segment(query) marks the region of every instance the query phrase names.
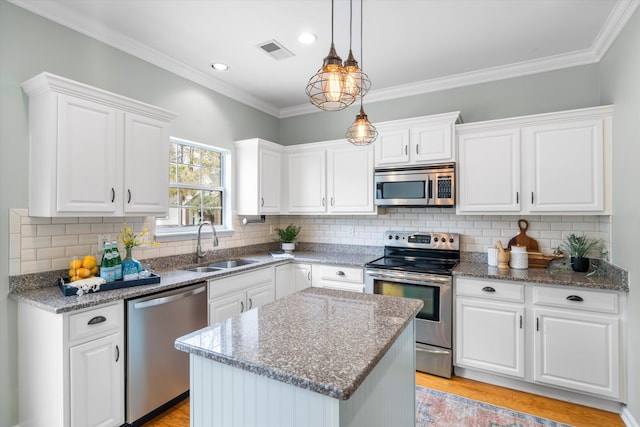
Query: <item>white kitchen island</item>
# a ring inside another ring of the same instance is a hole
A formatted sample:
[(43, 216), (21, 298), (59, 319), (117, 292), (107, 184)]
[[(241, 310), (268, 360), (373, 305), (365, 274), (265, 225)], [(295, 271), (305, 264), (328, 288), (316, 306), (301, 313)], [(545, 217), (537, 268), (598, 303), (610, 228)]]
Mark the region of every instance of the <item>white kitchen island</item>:
[(240, 426), (282, 427), (289, 426), (327, 427), (368, 426), (415, 427), (415, 341), (414, 318), (424, 303), (418, 300), (316, 288), (310, 288), (177, 339), (176, 349), (190, 353), (191, 373), (191, 427)]

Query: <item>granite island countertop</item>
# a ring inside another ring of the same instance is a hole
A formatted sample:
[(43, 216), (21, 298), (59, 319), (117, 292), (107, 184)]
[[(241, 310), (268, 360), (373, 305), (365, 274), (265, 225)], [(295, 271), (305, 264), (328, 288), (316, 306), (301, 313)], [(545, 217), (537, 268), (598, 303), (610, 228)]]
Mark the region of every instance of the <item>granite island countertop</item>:
[(318, 288), (309, 288), (224, 321), (178, 338), (174, 344), (177, 349), (338, 399), (346, 400), (352, 395), (423, 306), (422, 300), (384, 296)]
[(537, 284), (547, 284), (551, 285), (580, 287), (604, 290), (622, 291), (626, 292), (630, 291), (625, 277), (598, 276), (596, 275), (587, 276), (586, 273), (579, 273), (566, 268), (557, 267), (518, 269), (499, 269), (495, 267), (488, 266), (487, 263), (471, 262), (460, 262), (455, 268), (453, 272), (453, 277), (464, 277), (494, 279), (521, 282), (527, 282)]
[[(182, 269), (191, 266), (189, 265), (153, 271), (161, 277), (160, 283), (118, 289), (87, 294), (80, 296), (63, 296), (58, 286), (54, 285), (59, 278), (46, 273), (26, 276), (25, 281), (32, 280), (46, 281), (46, 285), (29, 283), (21, 283), (15, 291), (9, 293), (9, 297), (16, 301), (30, 304), (53, 313), (63, 313), (114, 301), (135, 298), (189, 285), (249, 271), (267, 266), (283, 264), (290, 262), (328, 264), (357, 267), (361, 268), (375, 257), (370, 254), (311, 251), (295, 251), (292, 258), (275, 258), (265, 252), (244, 255), (234, 258), (253, 259), (255, 263), (218, 271), (203, 273), (192, 272)], [(218, 260), (215, 259), (200, 263), (204, 265)]]

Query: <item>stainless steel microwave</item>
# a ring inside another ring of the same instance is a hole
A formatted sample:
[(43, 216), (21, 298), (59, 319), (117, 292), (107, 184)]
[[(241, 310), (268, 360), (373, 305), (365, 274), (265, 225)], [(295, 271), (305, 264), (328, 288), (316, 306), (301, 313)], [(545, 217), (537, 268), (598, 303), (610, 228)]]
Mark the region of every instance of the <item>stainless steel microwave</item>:
[(375, 205), (385, 207), (424, 207), (428, 206), (441, 207), (455, 207), (455, 163), (441, 163), (409, 168), (375, 169)]

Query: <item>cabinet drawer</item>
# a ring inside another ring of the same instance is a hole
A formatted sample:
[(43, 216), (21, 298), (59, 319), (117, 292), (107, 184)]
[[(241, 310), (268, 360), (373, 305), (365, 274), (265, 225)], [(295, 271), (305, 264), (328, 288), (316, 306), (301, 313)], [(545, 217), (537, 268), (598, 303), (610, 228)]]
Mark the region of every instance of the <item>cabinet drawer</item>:
[(216, 280), (211, 280), (208, 282), (209, 290), (209, 298), (213, 298), (224, 295), (251, 287), (261, 283), (272, 282), (274, 273), (273, 266), (264, 268), (243, 273), (239, 273)]
[(95, 338), (105, 333), (117, 330), (124, 321), (123, 308), (123, 302), (103, 306), (82, 312), (71, 314), (69, 317), (69, 341), (72, 342), (80, 339)]
[(615, 314), (619, 313), (619, 297), (617, 293), (573, 288), (539, 287), (534, 287), (533, 292), (533, 300), (534, 304), (547, 306), (558, 307)]
[(312, 270), (312, 283), (319, 283), (322, 281), (331, 281), (355, 283), (364, 283), (364, 273), (362, 268), (347, 267), (331, 265), (313, 265)]
[(524, 285), (510, 282), (483, 280), (460, 278), (456, 278), (455, 283), (456, 291), (456, 295), (486, 298), (493, 300), (520, 302), (524, 302)]

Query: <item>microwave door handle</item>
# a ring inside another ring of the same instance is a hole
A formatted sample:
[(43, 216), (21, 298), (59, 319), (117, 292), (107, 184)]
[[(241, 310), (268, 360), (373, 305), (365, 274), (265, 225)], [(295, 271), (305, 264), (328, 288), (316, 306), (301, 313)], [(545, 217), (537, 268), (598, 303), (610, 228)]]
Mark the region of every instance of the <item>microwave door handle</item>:
[(429, 177), (428, 179), (427, 177), (428, 195), (428, 204), (432, 204), (433, 196), (433, 180)]

